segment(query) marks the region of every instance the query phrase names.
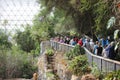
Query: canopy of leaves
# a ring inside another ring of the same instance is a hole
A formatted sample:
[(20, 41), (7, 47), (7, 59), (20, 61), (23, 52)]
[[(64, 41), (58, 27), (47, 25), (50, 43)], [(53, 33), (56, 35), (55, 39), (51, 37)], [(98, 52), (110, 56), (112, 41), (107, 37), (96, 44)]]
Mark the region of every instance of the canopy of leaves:
[(47, 15), (47, 11), (44, 9), (37, 15), (36, 15), (34, 20), (33, 21), (34, 25), (32, 27), (31, 31), (31, 35), (33, 39), (38, 41), (39, 43), (41, 40), (45, 40), (49, 38), (54, 35), (53, 26), (54, 28), (53, 20), (55, 20), (51, 17), (53, 16), (49, 16), (52, 14)]
[(33, 73), (37, 70), (37, 68), (34, 64), (35, 62), (33, 61), (35, 61), (31, 54), (27, 54), (27, 53), (21, 50), (20, 49), (18, 46), (12, 46), (11, 50), (0, 50), (0, 56), (1, 54), (0, 59), (0, 66), (1, 64), (0, 69), (0, 77), (4, 79), (9, 78), (20, 78), (18, 77), (25, 78), (32, 78)]
[(27, 26), (27, 27), (24, 32), (18, 31), (15, 37), (14, 37), (16, 40), (17, 45), (19, 45), (22, 50), (27, 52), (31, 52), (30, 51), (35, 49), (35, 42), (30, 35), (31, 35), (30, 32), (30, 26)]
[(12, 44), (11, 43), (8, 39), (9, 36), (2, 30), (0, 30), (0, 45), (1, 49), (10, 48), (11, 48)]
[(60, 19), (53, 23), (57, 24), (53, 26), (55, 26), (55, 31), (58, 32), (65, 32), (64, 30), (68, 29), (68, 31), (70, 27), (70, 29), (74, 28), (76, 29), (78, 33), (89, 33), (87, 32), (94, 33), (98, 33), (103, 34), (104, 31), (104, 35), (105, 34), (109, 32), (105, 32), (107, 24), (108, 19), (112, 16), (113, 16), (112, 5), (114, 0), (38, 0), (38, 3), (40, 3), (42, 8), (46, 9), (47, 13), (43, 15), (47, 15), (52, 12), (53, 12), (54, 18), (58, 19)]

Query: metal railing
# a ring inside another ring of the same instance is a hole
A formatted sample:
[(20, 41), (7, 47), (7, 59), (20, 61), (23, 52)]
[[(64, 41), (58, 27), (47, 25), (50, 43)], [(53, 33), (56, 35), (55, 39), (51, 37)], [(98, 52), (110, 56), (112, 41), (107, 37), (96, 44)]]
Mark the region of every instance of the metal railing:
[[(92, 67), (94, 62), (95, 63), (99, 69), (103, 72), (108, 72), (115, 71), (120, 69), (120, 62), (118, 61), (113, 60), (98, 56), (93, 54), (88, 50), (85, 48), (84, 49), (88, 59), (89, 64), (90, 64)], [(63, 52), (67, 52), (74, 48), (75, 47), (67, 44), (61, 43), (54, 41), (50, 41), (51, 48), (52, 46), (55, 50)]]

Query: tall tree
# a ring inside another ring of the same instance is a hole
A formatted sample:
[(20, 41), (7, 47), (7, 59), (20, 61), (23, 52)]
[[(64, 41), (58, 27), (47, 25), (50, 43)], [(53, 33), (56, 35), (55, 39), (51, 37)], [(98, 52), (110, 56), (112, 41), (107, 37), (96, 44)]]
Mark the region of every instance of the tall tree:
[[(38, 0), (38, 1), (41, 5), (43, 7), (47, 9), (49, 11), (46, 13), (56, 12), (57, 10), (62, 11), (63, 9), (64, 13), (64, 15), (66, 22), (68, 18), (65, 17), (70, 16), (71, 16), (71, 20), (73, 20), (74, 26), (72, 27), (76, 28), (76, 30), (80, 33), (89, 33), (87, 32), (94, 33), (104, 33), (102, 32), (106, 30), (106, 28), (107, 22), (110, 17), (112, 14), (112, 10), (111, 5), (113, 0)], [(60, 22), (57, 23), (60, 24)], [(65, 22), (64, 24), (66, 24)], [(64, 25), (63, 27), (65, 27)]]
[(11, 43), (8, 39), (9, 36), (6, 34), (6, 32), (1, 29), (0, 30), (0, 45), (1, 49), (6, 49), (11, 48), (12, 44)]
[(32, 39), (30, 31), (30, 26), (28, 26), (24, 29), (26, 30), (22, 32), (21, 31), (17, 31), (17, 33), (15, 37), (14, 37), (16, 40), (17, 45), (20, 45), (20, 47), (23, 51), (30, 52), (30, 51), (35, 49), (35, 41)]
[(45, 40), (53, 36), (54, 36), (54, 30), (53, 32), (54, 24), (53, 22), (54, 20), (51, 14), (47, 14), (47, 13), (46, 9), (44, 9), (37, 15), (36, 15), (33, 21), (33, 25), (31, 30), (31, 34), (33, 39), (38, 41), (39, 43), (41, 40)]

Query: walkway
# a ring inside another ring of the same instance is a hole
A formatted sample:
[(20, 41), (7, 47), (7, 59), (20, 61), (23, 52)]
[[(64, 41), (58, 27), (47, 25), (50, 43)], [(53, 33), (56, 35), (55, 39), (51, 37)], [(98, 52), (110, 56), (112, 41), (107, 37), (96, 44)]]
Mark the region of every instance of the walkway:
[[(85, 48), (84, 47), (85, 51), (86, 55), (87, 55), (88, 61), (91, 66), (93, 66), (93, 63), (95, 63), (100, 70), (104, 72), (108, 72), (115, 71), (120, 69), (120, 62), (118, 61), (113, 60), (102, 57), (95, 55), (93, 55), (90, 51)], [(67, 44), (66, 44), (53, 41), (50, 41), (51, 48), (52, 46), (55, 50), (63, 52), (67, 52), (74, 48), (75, 47)]]

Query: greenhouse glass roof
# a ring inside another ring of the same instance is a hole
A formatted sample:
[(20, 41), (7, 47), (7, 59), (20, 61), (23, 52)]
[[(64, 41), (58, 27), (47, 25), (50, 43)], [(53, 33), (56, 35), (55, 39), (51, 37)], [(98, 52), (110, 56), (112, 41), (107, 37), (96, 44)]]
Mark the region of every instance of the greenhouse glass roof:
[(8, 30), (13, 30), (17, 28), (17, 29), (22, 27), (21, 26), (21, 25), (23, 26), (28, 25), (26, 24), (32, 25), (32, 21), (34, 17), (35, 14), (37, 14), (40, 8), (39, 9), (39, 4), (35, 1), (37, 0), (0, 0), (0, 29), (4, 29), (6, 28)]

